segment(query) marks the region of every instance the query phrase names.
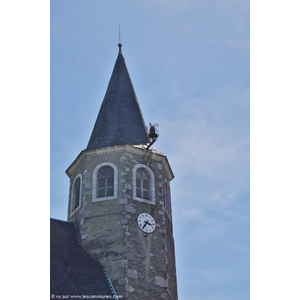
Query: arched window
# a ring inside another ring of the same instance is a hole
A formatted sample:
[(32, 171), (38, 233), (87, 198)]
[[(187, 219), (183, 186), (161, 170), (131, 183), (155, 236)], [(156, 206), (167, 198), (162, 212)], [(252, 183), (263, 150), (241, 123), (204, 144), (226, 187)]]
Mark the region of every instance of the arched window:
[(92, 202), (104, 201), (109, 200), (117, 199), (118, 193), (118, 170), (116, 166), (112, 163), (108, 162), (104, 162), (97, 165), (93, 171), (92, 180)]
[(114, 171), (112, 167), (108, 166), (104, 166), (99, 169), (97, 175), (97, 198), (109, 197), (114, 195)]
[(75, 182), (74, 187), (74, 194), (73, 192), (74, 200), (73, 199), (74, 206), (74, 210), (79, 206), (80, 194), (80, 178), (78, 177)]
[(155, 191), (155, 179), (153, 171), (147, 165), (141, 164), (137, 164), (133, 167), (132, 171), (133, 179), (132, 177), (133, 189), (133, 199), (139, 201), (150, 204), (154, 205), (156, 204)]
[(148, 200), (150, 199), (150, 176), (148, 172), (145, 169), (141, 168), (136, 171), (136, 196), (140, 198), (142, 198)]
[(71, 199), (70, 212), (71, 214), (75, 212), (80, 206), (81, 200), (81, 178), (82, 178), (81, 174), (78, 174), (73, 182), (71, 193)]

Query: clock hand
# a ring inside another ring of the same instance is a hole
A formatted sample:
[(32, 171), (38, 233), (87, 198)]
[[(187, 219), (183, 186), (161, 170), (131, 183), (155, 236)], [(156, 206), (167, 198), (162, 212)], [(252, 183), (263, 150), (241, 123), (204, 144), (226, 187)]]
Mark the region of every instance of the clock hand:
[(143, 227), (143, 230), (146, 225), (150, 225), (151, 227), (151, 225), (148, 220), (143, 222), (145, 222), (145, 223)]
[(144, 225), (142, 228), (143, 230), (145, 227), (148, 223), (148, 221), (144, 221), (145, 224)]

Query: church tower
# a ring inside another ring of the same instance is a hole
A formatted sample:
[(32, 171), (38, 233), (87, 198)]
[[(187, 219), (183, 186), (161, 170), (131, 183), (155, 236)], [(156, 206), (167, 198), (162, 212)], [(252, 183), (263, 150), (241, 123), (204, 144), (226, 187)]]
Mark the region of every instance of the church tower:
[(131, 300), (156, 299), (177, 300), (177, 289), (170, 191), (170, 182), (174, 176), (166, 156), (151, 145), (157, 136), (154, 126), (150, 126), (150, 135), (147, 129), (125, 62), (121, 49), (123, 45), (119, 44), (119, 52), (107, 90), (87, 146), (78, 156), (66, 171), (70, 179), (68, 214), (68, 220), (76, 223), (82, 245), (90, 255), (103, 264), (109, 275), (117, 295), (122, 295), (123, 299)]

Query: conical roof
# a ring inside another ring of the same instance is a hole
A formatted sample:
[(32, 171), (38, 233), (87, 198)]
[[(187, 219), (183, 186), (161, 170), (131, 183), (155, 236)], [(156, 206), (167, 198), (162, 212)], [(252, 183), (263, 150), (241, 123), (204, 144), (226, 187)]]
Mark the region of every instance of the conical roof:
[(144, 144), (149, 143), (146, 126), (142, 114), (125, 62), (124, 58), (121, 51), (121, 44), (119, 44), (119, 53), (108, 86), (105, 96), (98, 115), (86, 150), (119, 145), (123, 145), (127, 144), (132, 145)]

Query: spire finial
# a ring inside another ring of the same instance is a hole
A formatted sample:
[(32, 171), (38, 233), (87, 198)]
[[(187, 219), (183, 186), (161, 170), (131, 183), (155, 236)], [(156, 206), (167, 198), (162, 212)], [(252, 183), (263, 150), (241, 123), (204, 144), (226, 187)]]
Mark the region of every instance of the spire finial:
[(119, 50), (119, 54), (123, 53), (121, 51), (122, 44), (121, 41), (121, 39), (120, 25), (120, 23), (119, 26), (119, 45), (118, 43)]

